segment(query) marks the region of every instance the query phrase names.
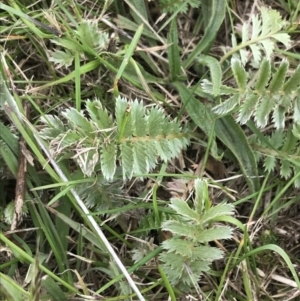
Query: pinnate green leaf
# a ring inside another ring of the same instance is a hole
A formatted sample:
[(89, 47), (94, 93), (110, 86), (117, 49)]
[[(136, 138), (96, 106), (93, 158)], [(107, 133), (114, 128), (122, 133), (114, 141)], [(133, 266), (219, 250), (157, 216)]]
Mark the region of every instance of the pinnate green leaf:
[(282, 61), (273, 77), (269, 86), (270, 93), (277, 93), (281, 91), (283, 86), (288, 68), (289, 65), (287, 60), (283, 60), (285, 61)]
[(169, 220), (162, 223), (162, 229), (166, 231), (170, 231), (170, 232), (180, 236), (185, 236), (192, 239), (193, 240), (197, 237), (199, 229), (195, 227), (193, 230), (191, 225), (186, 223), (173, 220)]
[(246, 90), (247, 84), (247, 74), (245, 70), (240, 61), (234, 58), (232, 58), (231, 63), (231, 67), (237, 84), (240, 90), (240, 92), (244, 92)]
[(208, 246), (197, 246), (192, 249), (192, 253), (191, 256), (192, 260), (199, 261), (197, 260), (205, 261), (210, 263), (216, 260), (223, 258), (223, 251), (217, 248)]
[(262, 100), (255, 113), (255, 119), (258, 126), (262, 128), (266, 126), (268, 122), (268, 118), (270, 113), (271, 113), (275, 106), (275, 99), (267, 95), (265, 95), (265, 96)]
[(260, 93), (263, 93), (268, 82), (270, 78), (271, 72), (271, 64), (269, 60), (265, 59), (262, 62), (260, 67), (259, 70), (258, 78), (255, 85), (255, 89)]
[(154, 137), (158, 136), (161, 132), (164, 122), (164, 118), (163, 112), (161, 109), (153, 108), (147, 113), (147, 121), (148, 133), (150, 137)]
[(202, 243), (206, 243), (215, 240), (226, 239), (230, 239), (232, 236), (232, 229), (228, 227), (224, 226), (218, 226), (220, 227), (215, 227), (203, 230), (202, 232), (198, 233), (197, 234), (195, 238), (198, 241)]
[[(261, 61), (262, 56), (262, 52), (264, 52), (267, 59), (271, 59), (272, 56), (275, 50), (276, 43), (281, 42), (286, 48), (290, 47), (290, 43), (291, 43), (289, 34), (281, 31), (286, 24), (286, 22), (282, 20), (282, 18), (278, 11), (269, 9), (262, 7), (260, 13), (260, 17), (255, 14), (251, 14), (250, 20), (243, 23), (241, 30), (242, 40), (240, 44), (237, 44), (235, 36), (232, 40), (232, 48), (230, 52), (233, 53), (238, 51), (240, 56), (240, 62), (244, 65), (248, 62), (251, 57), (245, 50), (248, 49), (252, 51), (252, 65), (258, 68)], [(252, 35), (249, 34), (249, 23), (252, 29)]]
[(240, 98), (238, 94), (234, 94), (234, 95), (222, 103), (216, 106), (212, 109), (213, 112), (219, 115), (223, 115), (229, 113), (238, 105), (239, 101)]
[(205, 211), (201, 217), (201, 222), (204, 224), (208, 222), (221, 216), (227, 215), (231, 215), (233, 214), (234, 206), (230, 204), (221, 204), (212, 207)]
[(98, 25), (97, 23), (92, 21), (84, 20), (84, 21), (80, 23), (78, 27), (77, 32), (80, 42), (84, 45), (86, 45), (91, 48), (98, 51), (102, 50), (107, 46), (109, 42), (109, 38), (107, 33), (99, 31)]
[(290, 161), (286, 160), (282, 160), (281, 163), (280, 173), (283, 178), (287, 179), (291, 176), (292, 172), (292, 166)]
[(271, 156), (267, 156), (265, 160), (264, 159), (264, 164), (263, 164), (266, 171), (269, 172), (273, 171), (275, 167), (276, 163), (276, 161), (275, 157)]
[(256, 94), (251, 94), (253, 95), (247, 96), (245, 100), (240, 107), (239, 113), (237, 119), (238, 122), (242, 124), (245, 124), (250, 118), (254, 112), (257, 102), (258, 104), (259, 98), (260, 96)]
[[(296, 69), (285, 84), (283, 89), (286, 94), (289, 94), (299, 89), (300, 77), (300, 65), (298, 65), (298, 66)], [(299, 100), (299, 97), (298, 98)]]
[(199, 216), (196, 211), (192, 210), (184, 200), (178, 199), (176, 198), (171, 200), (171, 204), (169, 206), (179, 214), (188, 218), (188, 219), (198, 221), (199, 217)]
[(133, 155), (133, 169), (135, 174), (146, 174), (148, 170), (147, 169), (147, 161), (146, 144), (141, 141), (136, 141), (138, 142), (133, 143), (133, 149), (132, 147)]
[(70, 108), (72, 109), (68, 109), (62, 113), (65, 118), (74, 126), (74, 129), (85, 133), (86, 135), (91, 136), (91, 135), (94, 130), (94, 128), (88, 120), (84, 117), (82, 112), (78, 112), (75, 108)]
[(109, 129), (113, 127), (113, 122), (112, 117), (105, 108), (104, 109), (100, 101), (101, 100), (95, 99), (94, 101), (88, 100), (86, 102), (86, 109), (91, 119), (96, 123), (100, 130)]
[(114, 142), (111, 142), (101, 147), (101, 170), (104, 176), (107, 180), (113, 180), (114, 178), (115, 173), (116, 169), (116, 155), (117, 151), (116, 146)]
[(76, 145), (82, 138), (79, 134), (73, 131), (70, 130), (65, 133), (61, 133), (60, 135), (56, 137), (56, 139), (52, 141), (50, 145), (58, 147), (57, 148), (57, 153), (60, 153), (66, 148)]
[(59, 50), (54, 50), (56, 51), (52, 51), (49, 58), (49, 61), (54, 62), (52, 63), (56, 64), (56, 68), (67, 67), (71, 66), (73, 62), (74, 58), (74, 54), (67, 50), (63, 51)]
[(172, 158), (177, 156), (184, 147), (189, 144), (189, 139), (184, 134), (179, 124), (166, 116), (161, 108), (153, 107), (149, 110), (144, 107), (143, 102), (133, 101), (128, 101), (125, 98), (117, 97), (116, 102), (115, 114), (117, 120), (113, 121), (112, 117), (97, 98), (95, 101), (86, 100), (86, 115), (72, 108), (65, 111), (62, 114), (68, 122), (64, 125), (57, 117), (50, 116), (47, 121), (46, 115), (42, 122), (49, 126), (43, 129), (41, 133), (44, 138), (51, 140), (52, 155), (58, 155), (65, 151), (64, 158), (68, 158), (73, 157), (76, 161), (84, 174), (90, 176), (93, 172), (100, 160), (103, 176), (109, 181), (113, 180), (116, 170), (116, 162), (118, 159), (122, 167), (124, 179), (132, 178), (133, 174), (145, 175), (156, 166), (159, 157), (166, 162)]
[(142, 102), (139, 102), (136, 100), (132, 103), (131, 108), (131, 118), (133, 130), (133, 135), (136, 136), (141, 137), (146, 136), (147, 132), (145, 131), (147, 130), (146, 125), (145, 113), (145, 109)]
[(120, 146), (121, 154), (121, 158), (123, 175), (123, 179), (127, 179), (125, 178), (131, 179), (133, 174), (133, 164), (134, 162), (132, 148), (132, 143), (128, 141), (129, 142), (122, 143)]

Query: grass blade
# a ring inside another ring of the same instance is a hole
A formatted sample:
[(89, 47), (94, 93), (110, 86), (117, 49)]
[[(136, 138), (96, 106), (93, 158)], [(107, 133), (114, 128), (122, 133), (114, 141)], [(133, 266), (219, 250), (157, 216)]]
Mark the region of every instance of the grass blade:
[(244, 133), (238, 124), (234, 121), (233, 117), (229, 116), (225, 116), (216, 120), (215, 128), (217, 137), (227, 146), (234, 155), (238, 161), (244, 175), (247, 181), (251, 192), (254, 193), (259, 191), (259, 186), (257, 166), (253, 152), (249, 145)]
[(116, 96), (118, 95), (118, 91), (117, 84), (130, 60), (138, 44), (138, 43), (143, 31), (143, 23), (137, 30), (132, 41), (127, 50), (121, 65), (118, 71), (114, 81), (114, 95)]
[(179, 52), (178, 40), (178, 36), (176, 19), (175, 17), (172, 21), (169, 34), (168, 37), (168, 44), (172, 44), (168, 47), (168, 58), (170, 73), (170, 79), (171, 81), (175, 81), (180, 75), (181, 63)]
[(208, 47), (215, 37), (225, 17), (225, 11), (226, 1), (214, 0), (212, 0), (210, 4), (210, 8), (211, 13), (208, 25), (206, 29), (203, 37), (198, 45), (197, 45), (189, 56), (183, 64), (183, 68), (188, 68), (192, 63), (197, 56), (199, 55)]

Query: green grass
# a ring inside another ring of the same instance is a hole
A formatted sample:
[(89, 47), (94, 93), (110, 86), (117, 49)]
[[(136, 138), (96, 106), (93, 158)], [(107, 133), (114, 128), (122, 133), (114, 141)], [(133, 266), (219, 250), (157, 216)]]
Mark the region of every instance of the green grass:
[[(141, 1), (44, 1), (38, 2), (10, 0), (0, 4), (1, 73), (0, 92), (0, 300), (192, 300), (278, 300), (278, 293), (285, 300), (297, 300), (300, 288), (298, 251), (299, 177), (300, 100), (297, 35), (300, 4), (295, 0), (263, 1), (264, 5), (278, 11), (279, 15), (273, 12), (274, 28), (258, 32), (258, 38), (242, 32), (242, 24), (255, 14), (260, 17), (260, 11), (237, 1)], [(25, 175), (26, 184), (21, 208), (12, 203), (22, 191), (15, 189)], [(267, 56), (262, 45), (271, 53), (270, 60), (255, 65), (256, 53)], [(11, 223), (19, 209), (25, 212), (16, 229), (11, 229)], [(240, 114), (246, 117), (245, 102), (253, 114), (241, 125), (237, 120)], [(25, 155), (28, 170), (19, 171), (20, 157)], [(26, 142), (26, 149), (19, 153), (20, 137)], [(30, 105), (30, 115), (25, 117), (24, 104)], [(236, 36), (236, 45), (232, 45), (231, 35)], [(248, 60), (245, 65), (239, 64), (240, 58)], [(277, 104), (283, 113), (275, 114)], [(284, 118), (283, 127), (279, 129), (280, 118)], [(135, 100), (144, 101), (141, 107)]]

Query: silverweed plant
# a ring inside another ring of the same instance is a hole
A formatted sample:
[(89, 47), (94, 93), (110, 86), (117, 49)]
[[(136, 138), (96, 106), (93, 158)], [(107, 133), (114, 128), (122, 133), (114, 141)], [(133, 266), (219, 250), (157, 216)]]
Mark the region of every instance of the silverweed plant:
[(115, 120), (98, 100), (86, 102), (86, 117), (83, 111), (79, 112), (73, 108), (66, 110), (62, 114), (66, 121), (65, 125), (58, 116), (46, 115), (40, 120), (47, 126), (40, 133), (41, 137), (49, 141), (52, 156), (56, 158), (73, 158), (76, 162), (85, 176), (90, 176), (95, 172), (99, 170), (107, 181), (113, 180), (116, 172), (117, 162), (120, 164), (124, 180), (131, 179), (133, 175), (143, 178), (156, 167), (159, 156), (165, 162), (178, 156), (181, 150), (189, 144), (188, 136), (181, 128), (179, 123), (172, 120), (164, 114), (163, 110), (155, 106), (147, 110), (141, 101), (128, 101), (124, 98), (117, 97), (115, 107)]
[(164, 250), (159, 257), (162, 262), (162, 266), (169, 280), (172, 285), (178, 285), (184, 290), (188, 290), (193, 286), (197, 286), (199, 279), (203, 272), (207, 272), (210, 268), (211, 263), (219, 259), (223, 258), (224, 254), (220, 249), (212, 246), (208, 243), (218, 240), (231, 239), (233, 228), (220, 224), (219, 219), (234, 213), (234, 205), (224, 203), (212, 206), (209, 196), (207, 181), (196, 178), (194, 185), (195, 191), (195, 196), (191, 206), (184, 200), (176, 198), (172, 199), (169, 206), (174, 210), (174, 218), (163, 222), (162, 229), (171, 233), (172, 237), (161, 243)]
[[(300, 281), (289, 257), (279, 244), (282, 240), (266, 241), (256, 239), (260, 226), (278, 230), (276, 217), (285, 214), (298, 199), (295, 194), (287, 195), (287, 187), (300, 185), (299, 144), (300, 132), (299, 69), (293, 60), (299, 58), (290, 37), (295, 31), (300, 5), (295, 1), (280, 1), (282, 15), (273, 9), (253, 7), (251, 11), (238, 1), (201, 0), (119, 1), (74, 2), (51, 1), (51, 8), (41, 1), (31, 5), (9, 0), (9, 5), (0, 3), (0, 30), (4, 39), (1, 74), (7, 82), (0, 79), (0, 188), (1, 249), (12, 251), (14, 257), (2, 256), (0, 295), (9, 300), (72, 300), (79, 297), (83, 299), (158, 300), (179, 300), (185, 293), (195, 299), (220, 300), (261, 300), (282, 291), (282, 285), (275, 285), (272, 276), (283, 268), (287, 276), (284, 260), (299, 289)], [(18, 175), (19, 142), (25, 142), (28, 162), (23, 212), (26, 217), (19, 226), (22, 236), (10, 241), (5, 235), (16, 208), (5, 190)], [(222, 173), (221, 180), (205, 179), (211, 157), (222, 165), (228, 174)], [(23, 264), (30, 266), (25, 281), (17, 282), (14, 277)], [(176, 198), (171, 198), (168, 189), (172, 178), (182, 182), (177, 187)], [(234, 229), (228, 225), (235, 225), (240, 232), (230, 244)], [(268, 251), (268, 262), (262, 262), (258, 255)], [(31, 104), (28, 118), (23, 107), (24, 102)], [(184, 197), (180, 198), (180, 190), (184, 184)], [(217, 247), (224, 244), (228, 254)], [(273, 176), (278, 170), (283, 180)], [(231, 32), (231, 41), (223, 35)], [(182, 150), (188, 150), (176, 161)], [(232, 216), (237, 211), (240, 221)], [(234, 203), (228, 205), (229, 197)], [(280, 233), (291, 233), (285, 229)], [(168, 108), (169, 116), (163, 108)]]

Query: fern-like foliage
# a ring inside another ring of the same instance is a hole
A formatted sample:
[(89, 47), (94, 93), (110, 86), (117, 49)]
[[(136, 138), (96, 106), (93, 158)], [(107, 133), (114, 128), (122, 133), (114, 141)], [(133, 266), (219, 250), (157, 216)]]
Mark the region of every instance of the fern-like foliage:
[(230, 239), (232, 235), (232, 229), (227, 226), (216, 225), (215, 223), (219, 217), (233, 214), (233, 206), (229, 204), (220, 204), (216, 206), (210, 206), (207, 183), (203, 180), (197, 179), (195, 182), (195, 196), (193, 209), (184, 200), (178, 199), (172, 199), (170, 206), (176, 213), (177, 215), (174, 219), (163, 222), (162, 229), (172, 233), (173, 237), (164, 241), (162, 245), (166, 252), (160, 253), (160, 259), (163, 263), (163, 267), (166, 274), (172, 285), (182, 284), (186, 288), (191, 287), (199, 278), (203, 272), (208, 271), (212, 262), (223, 257), (223, 252), (219, 249), (208, 245), (209, 241), (224, 239)]
[(134, 101), (128, 101), (124, 98), (118, 97), (116, 101), (115, 114), (115, 121), (99, 100), (86, 102), (86, 117), (84, 112), (79, 112), (73, 108), (67, 110), (62, 113), (67, 122), (65, 125), (59, 117), (51, 115), (44, 116), (41, 120), (46, 126), (40, 133), (41, 137), (50, 141), (51, 154), (55, 157), (66, 158), (73, 158), (78, 164), (84, 175), (90, 176), (96, 171), (100, 170), (106, 180), (113, 180), (116, 172), (117, 162), (119, 162), (122, 168), (123, 179), (130, 179), (134, 174), (138, 174), (141, 178), (156, 166), (159, 157), (165, 162), (177, 156), (183, 148), (187, 146), (189, 142), (187, 136), (182, 130), (179, 123), (165, 115), (163, 110), (157, 107), (146, 109), (142, 102)]
[[(121, 188), (123, 184), (121, 178), (108, 183), (106, 179), (101, 175), (97, 175), (97, 179), (92, 182), (86, 183), (81, 183), (76, 185), (76, 191), (81, 198), (85, 203), (88, 208), (93, 208), (93, 211), (103, 212), (106, 210), (116, 208), (124, 205), (123, 199), (116, 197), (122, 194)], [(75, 172), (76, 176), (72, 175), (72, 180), (84, 177), (79, 169), (78, 172)], [(115, 178), (118, 178), (120, 172), (118, 168), (116, 173)]]
[(50, 41), (63, 49), (57, 49), (51, 52), (49, 60), (55, 63), (57, 68), (70, 66), (73, 62), (75, 57), (75, 53), (77, 52), (82, 55), (89, 53), (91, 49), (97, 53), (99, 53), (107, 47), (109, 43), (109, 38), (107, 33), (103, 32), (98, 29), (98, 24), (87, 20), (85, 20), (78, 25), (76, 32), (76, 36), (72, 38), (58, 38)]
[[(263, 60), (256, 76), (251, 76), (246, 71), (239, 60), (232, 58), (231, 63), (231, 67), (236, 83), (236, 88), (223, 85), (220, 89), (220, 94), (229, 97), (222, 103), (213, 108), (214, 112), (219, 115), (227, 114), (232, 112), (238, 110), (237, 121), (244, 125), (253, 116), (257, 126), (261, 128), (265, 127), (271, 118), (276, 129), (284, 128), (285, 124), (285, 117), (288, 113), (293, 115), (294, 122), (300, 122), (300, 66), (289, 76), (288, 72), (289, 62), (284, 59), (276, 69), (272, 66), (269, 60)], [(214, 93), (212, 83), (206, 80), (202, 81), (202, 87), (204, 91), (212, 95)]]
[[(237, 41), (237, 37), (232, 34), (232, 49), (230, 49), (229, 53), (235, 53), (235, 57), (240, 59), (244, 66), (251, 58), (252, 65), (258, 67), (262, 59), (262, 54), (264, 54), (267, 59), (270, 59), (274, 52), (276, 43), (281, 42), (286, 48), (290, 47), (290, 36), (286, 33), (281, 31), (286, 24), (278, 11), (269, 9), (262, 7), (260, 11), (260, 16), (252, 13), (249, 22), (244, 22), (240, 30), (241, 40), (240, 44)], [(250, 52), (253, 56), (251, 57)]]
[[(289, 128), (285, 131), (281, 130), (275, 130), (271, 135), (267, 136), (263, 136), (261, 140), (257, 138), (259, 137), (253, 136), (249, 141), (255, 151), (257, 161), (263, 160), (263, 165), (266, 172), (273, 172), (276, 168), (279, 169), (280, 175), (283, 179), (288, 179), (292, 176), (298, 174), (300, 171), (299, 161), (300, 157), (299, 143), (300, 135), (300, 131), (296, 123), (293, 127), (293, 129)], [(294, 186), (298, 188), (300, 187), (300, 179), (299, 177), (294, 180)]]

